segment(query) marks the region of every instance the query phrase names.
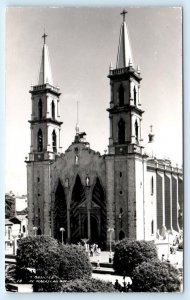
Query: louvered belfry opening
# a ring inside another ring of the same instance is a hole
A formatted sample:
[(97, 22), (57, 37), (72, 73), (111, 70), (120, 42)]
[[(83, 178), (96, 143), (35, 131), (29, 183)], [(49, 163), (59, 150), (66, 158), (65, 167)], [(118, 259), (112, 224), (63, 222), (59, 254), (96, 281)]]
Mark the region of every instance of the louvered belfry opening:
[(60, 181), (60, 179), (55, 193), (54, 212), (53, 210), (54, 220), (54, 238), (55, 238), (61, 242), (62, 238), (62, 234), (60, 230), (60, 228), (64, 228), (64, 236), (63, 234), (64, 241), (66, 241), (67, 233), (67, 208), (65, 196), (64, 189)]
[(77, 175), (76, 178), (75, 184), (72, 192), (72, 196), (70, 210), (70, 227), (71, 239), (71, 243), (77, 243), (81, 238), (81, 226), (79, 220), (80, 222), (79, 216), (80, 218), (80, 213), (78, 209), (79, 204), (83, 203), (86, 199), (84, 187), (81, 182), (79, 175)]

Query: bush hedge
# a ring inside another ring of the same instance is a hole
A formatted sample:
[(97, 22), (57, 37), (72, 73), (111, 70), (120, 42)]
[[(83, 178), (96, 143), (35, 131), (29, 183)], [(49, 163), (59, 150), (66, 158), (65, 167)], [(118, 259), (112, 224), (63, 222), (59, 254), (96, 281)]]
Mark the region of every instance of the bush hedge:
[(61, 282), (58, 281), (54, 283), (53, 282), (43, 283), (39, 283), (34, 285), (34, 292), (117, 292), (111, 282), (107, 282), (96, 279), (90, 278), (86, 279), (78, 279), (71, 281), (67, 281)]
[(75, 245), (62, 245), (60, 246), (61, 252), (61, 256), (59, 270), (59, 277), (65, 280), (81, 279), (85, 277), (90, 277), (92, 273), (92, 267), (89, 258), (85, 252), (83, 247)]
[(140, 241), (124, 239), (125, 240), (120, 241), (115, 247), (115, 251), (113, 259), (113, 267), (115, 270), (117, 274), (131, 276), (133, 271), (137, 265), (138, 265), (145, 261), (154, 260), (158, 260), (157, 248), (156, 247), (155, 243), (151, 241)]
[(32, 268), (36, 269), (36, 276), (51, 276), (55, 275), (58, 276), (58, 272), (59, 268), (61, 251), (58, 242), (54, 239), (48, 236), (39, 236), (33, 237), (29, 236), (24, 238), (19, 241), (16, 258), (17, 266), (18, 270), (22, 270), (28, 268)]
[(55, 276), (51, 276), (53, 277), (49, 278), (44, 282), (40, 280), (35, 280), (33, 284), (33, 292), (61, 292), (61, 287), (62, 285), (60, 280), (59, 277)]
[(133, 273), (132, 278), (132, 283), (131, 288), (133, 292), (178, 292), (180, 291), (180, 287), (181, 281), (179, 275), (179, 271), (173, 266), (172, 265), (165, 262), (155, 261), (157, 262), (153, 262), (149, 261), (151, 262), (144, 262), (136, 267)]
[(17, 275), (16, 265), (15, 264), (11, 264), (11, 265), (6, 266), (5, 271), (5, 283), (16, 283)]
[(47, 280), (53, 276), (60, 278), (64, 280), (82, 279), (84, 277), (90, 277), (92, 272), (91, 262), (90, 264), (89, 258), (86, 254), (83, 247), (75, 245), (62, 245), (52, 238), (47, 236), (42, 236), (30, 237), (30, 236), (20, 240), (18, 247), (16, 259), (17, 263), (17, 279), (21, 280), (23, 283), (27, 283), (33, 281), (33, 277), (27, 269), (28, 268), (33, 268), (37, 271), (35, 275), (36, 279)]

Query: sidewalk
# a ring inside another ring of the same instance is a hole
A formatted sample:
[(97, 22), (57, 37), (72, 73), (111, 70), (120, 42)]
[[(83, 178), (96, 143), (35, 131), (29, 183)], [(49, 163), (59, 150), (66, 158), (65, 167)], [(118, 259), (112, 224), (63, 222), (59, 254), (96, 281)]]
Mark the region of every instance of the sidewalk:
[[(176, 251), (176, 254), (171, 254), (166, 251), (163, 253), (163, 251), (158, 248), (158, 256), (161, 261), (162, 253), (163, 255), (164, 253), (164, 258), (165, 260), (169, 259), (170, 263), (177, 266), (179, 268), (183, 268), (183, 251)], [(90, 260), (91, 264), (96, 263), (97, 265), (98, 259), (100, 264), (110, 264), (111, 267), (113, 265), (109, 263), (109, 258), (110, 252), (108, 251), (102, 251), (98, 256), (95, 252), (93, 256), (94, 257), (89, 256)], [(114, 254), (112, 251), (112, 259)]]

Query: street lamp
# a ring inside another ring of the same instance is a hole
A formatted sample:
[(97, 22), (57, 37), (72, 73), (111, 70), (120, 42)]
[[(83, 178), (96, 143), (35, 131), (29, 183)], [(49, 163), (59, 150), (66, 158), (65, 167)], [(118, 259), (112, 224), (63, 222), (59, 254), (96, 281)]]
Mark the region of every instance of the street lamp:
[(63, 235), (65, 230), (62, 226), (60, 229), (60, 231), (62, 235), (62, 246), (63, 244)]
[(34, 234), (35, 237), (36, 235), (37, 227), (34, 226), (33, 228)]

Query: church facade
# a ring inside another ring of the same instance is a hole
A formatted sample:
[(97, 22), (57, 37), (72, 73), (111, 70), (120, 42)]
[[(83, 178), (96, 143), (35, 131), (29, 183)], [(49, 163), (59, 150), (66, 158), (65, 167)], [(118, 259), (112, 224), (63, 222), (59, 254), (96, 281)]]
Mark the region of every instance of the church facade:
[[(174, 168), (169, 160), (157, 159), (147, 154), (142, 144), (141, 130), (143, 113), (140, 94), (141, 76), (139, 69), (134, 67), (131, 47), (130, 45), (124, 10), (120, 34), (116, 68), (110, 67), (108, 77), (110, 81), (110, 101), (108, 110), (110, 126), (108, 153), (103, 155), (92, 150), (84, 138), (85, 134), (76, 126), (76, 134), (74, 140), (65, 152), (61, 154), (60, 135), (62, 123), (59, 116), (60, 90), (53, 85), (48, 49), (45, 34), (38, 84), (31, 87), (32, 111), (30, 123), (31, 133), (31, 144), (29, 157), (26, 161), (27, 165), (28, 228), (30, 235), (37, 234), (51, 235), (60, 241), (63, 233), (65, 242), (74, 243), (84, 239), (94, 242), (107, 244), (112, 239), (116, 241), (125, 238), (129, 238), (141, 240), (154, 240), (166, 230), (178, 232), (183, 225), (181, 215), (183, 207), (183, 184), (182, 169)], [(153, 133), (149, 133), (149, 143), (153, 142)]]

